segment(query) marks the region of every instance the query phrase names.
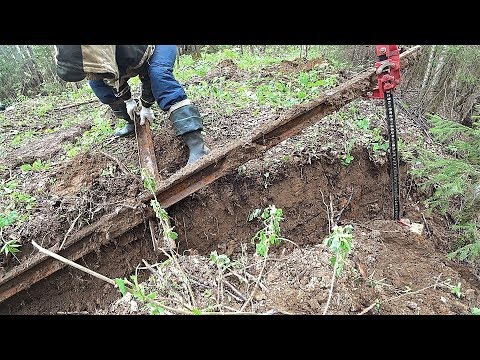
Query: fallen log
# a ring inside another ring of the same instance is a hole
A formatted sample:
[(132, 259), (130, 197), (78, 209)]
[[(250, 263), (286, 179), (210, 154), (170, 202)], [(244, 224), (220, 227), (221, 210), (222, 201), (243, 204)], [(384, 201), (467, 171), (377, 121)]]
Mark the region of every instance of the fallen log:
[[(327, 91), (315, 101), (296, 107), (279, 118), (267, 121), (252, 131), (252, 133), (224, 147), (215, 149), (195, 163), (187, 166), (158, 184), (156, 196), (162, 207), (167, 208), (247, 162), (264, 154), (267, 150), (292, 136), (326, 116), (338, 110), (356, 98), (365, 94), (376, 86), (377, 78), (373, 67), (332, 89)], [(105, 244), (154, 216), (153, 212), (148, 205), (154, 194), (147, 194), (134, 206), (120, 206), (112, 213), (105, 215), (93, 224), (86, 226), (75, 233), (67, 240), (63, 249), (58, 251), (59, 244), (48, 249), (70, 260), (74, 261)], [(64, 267), (64, 264), (46, 255), (39, 253), (0, 277), (0, 302), (1, 302)], [(408, 67), (419, 57), (421, 46), (415, 46), (400, 55), (402, 69)]]

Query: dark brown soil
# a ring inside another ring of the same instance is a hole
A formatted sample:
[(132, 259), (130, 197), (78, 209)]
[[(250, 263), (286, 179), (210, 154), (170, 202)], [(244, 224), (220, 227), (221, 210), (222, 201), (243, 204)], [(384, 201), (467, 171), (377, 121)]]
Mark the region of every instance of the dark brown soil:
[[(254, 249), (249, 240), (258, 229), (258, 223), (246, 221), (251, 210), (274, 204), (284, 210), (285, 221), (281, 224), (283, 236), (302, 247), (298, 248), (288, 242), (272, 252), (284, 260), (269, 269), (266, 286), (269, 290), (255, 299), (255, 310), (261, 312), (271, 309), (291, 313), (321, 313), (327, 299), (330, 271), (327, 249), (321, 244), (328, 231), (327, 213), (324, 205), (331, 202), (339, 224), (353, 224), (355, 248), (346, 275), (338, 280), (329, 313), (357, 313), (380, 298), (381, 307), (371, 313), (392, 314), (442, 314), (465, 313), (478, 302), (478, 282), (471, 274), (468, 278), (452, 268), (450, 263), (434, 247), (436, 232), (443, 234), (445, 226), (440, 219), (426, 217), (432, 237), (414, 235), (401, 225), (389, 220), (391, 213), (389, 178), (386, 166), (376, 167), (362, 150), (355, 153), (355, 162), (347, 167), (324, 159), (308, 165), (286, 163), (270, 174), (269, 178), (253, 175), (261, 161), (249, 162), (250, 175), (231, 174), (168, 209), (179, 237), (178, 248), (180, 254), (206, 256), (213, 250), (236, 258), (240, 252), (241, 244), (247, 244), (251, 255)], [(119, 297), (117, 289), (75, 269), (66, 268), (1, 304), (0, 313), (23, 314), (52, 314), (68, 312), (98, 313)], [(79, 263), (111, 278), (129, 276), (143, 259), (153, 263), (163, 260), (153, 253), (148, 229), (142, 225), (96, 253), (84, 257)], [(415, 193), (411, 191), (404, 203), (405, 215), (413, 222), (422, 222), (422, 211)], [(462, 283), (462, 292), (469, 295), (459, 300), (442, 284), (449, 277), (452, 284)], [(440, 283), (437, 287), (395, 299), (404, 292), (411, 292), (436, 283)], [(409, 189), (403, 179), (403, 198)]]

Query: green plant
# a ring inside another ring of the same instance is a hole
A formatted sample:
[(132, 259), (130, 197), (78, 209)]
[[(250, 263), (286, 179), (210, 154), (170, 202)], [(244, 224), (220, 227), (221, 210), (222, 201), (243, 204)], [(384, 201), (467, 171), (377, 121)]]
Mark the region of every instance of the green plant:
[(3, 243), (3, 245), (0, 250), (0, 253), (5, 253), (5, 257), (6, 255), (11, 254), (16, 257), (15, 253), (19, 252), (19, 247), (21, 247), (17, 240), (12, 239), (12, 240), (5, 241), (2, 236), (3, 229), (11, 225), (16, 221), (18, 217), (18, 213), (16, 211), (12, 211), (7, 214), (0, 214), (0, 237)]
[(51, 102), (45, 102), (47, 103), (43, 103), (40, 107), (34, 109), (34, 111), (35, 115), (39, 117), (43, 117), (47, 112), (53, 109), (53, 103)]
[(146, 169), (142, 169), (141, 173), (144, 187), (151, 192), (154, 196), (150, 203), (161, 226), (164, 242), (164, 244), (170, 244), (169, 247), (172, 247), (172, 241), (174, 241), (178, 238), (178, 234), (174, 231), (174, 227), (170, 223), (168, 214), (166, 210), (162, 208), (160, 204), (157, 199), (155, 192), (156, 188), (156, 183), (154, 178), (150, 176), (150, 175)]
[(215, 265), (216, 265), (219, 270), (222, 271), (228, 268), (232, 263), (228, 256), (223, 254), (219, 255), (218, 254), (216, 250), (210, 253), (210, 261)]
[(333, 267), (333, 271), (328, 298), (323, 314), (326, 314), (332, 297), (335, 278), (341, 275), (344, 265), (346, 259), (352, 249), (353, 245), (352, 225), (340, 226), (334, 224), (331, 234), (324, 239), (323, 245), (328, 246), (333, 253), (330, 259), (330, 262)]
[(473, 307), (471, 310), (472, 315), (480, 315), (480, 308)]
[(76, 156), (77, 154), (81, 152), (81, 148), (80, 146), (76, 146), (73, 144), (66, 144), (64, 147), (65, 156), (68, 158), (72, 158)]
[(109, 177), (114, 177), (114, 173), (116, 168), (116, 165), (112, 164), (108, 164), (107, 167), (103, 168), (101, 173), (100, 176)]
[(284, 220), (283, 215), (283, 210), (274, 205), (270, 205), (262, 212), (254, 211), (250, 217), (248, 218), (252, 220), (255, 218), (261, 218), (264, 228), (258, 231), (251, 240), (252, 244), (258, 241), (256, 244), (256, 253), (263, 257), (266, 257), (270, 246), (273, 245), (279, 245), (283, 239), (281, 236), (280, 222)]
[[(398, 142), (397, 144), (398, 150), (400, 157), (401, 160), (405, 162), (412, 162), (414, 158), (414, 153), (413, 153), (416, 146), (415, 143), (406, 143), (402, 138), (398, 138)], [(386, 149), (385, 151), (388, 150), (388, 145)]]
[(23, 193), (17, 190), (18, 184), (16, 181), (12, 180), (2, 185), (0, 193), (4, 198), (10, 200), (5, 206), (5, 210), (11, 210), (18, 209), (24, 207), (27, 211), (31, 210), (35, 207), (36, 203), (36, 198), (26, 193)]
[(10, 142), (10, 146), (15, 148), (18, 147), (25, 142), (25, 141), (34, 137), (35, 133), (33, 130), (29, 130), (24, 132), (19, 133), (13, 137), (13, 138)]
[(345, 260), (349, 253), (351, 252), (353, 244), (352, 225), (340, 226), (335, 225), (332, 229), (332, 233), (324, 239), (323, 244), (329, 247), (333, 254), (330, 259), (331, 265), (332, 265), (337, 276), (340, 276), (341, 272), (342, 272)]
[(452, 226), (452, 229), (458, 231), (458, 237), (456, 245), (458, 248), (446, 256), (450, 260), (457, 258), (462, 261), (472, 261), (480, 256), (480, 242), (479, 244), (480, 235), (478, 225), (474, 222), (470, 222), (462, 224)]
[(371, 143), (374, 153), (375, 154), (379, 152), (380, 152), (379, 156), (383, 156), (383, 155), (389, 148), (389, 143), (382, 136), (379, 128), (374, 128), (372, 131), (372, 138)]
[(370, 121), (368, 118), (364, 117), (365, 118), (360, 118), (355, 120), (355, 124), (359, 129), (363, 130), (367, 130), (369, 129)]
[(15, 221), (18, 217), (18, 213), (16, 211), (12, 211), (5, 215), (4, 214), (0, 214), (0, 229), (1, 231), (4, 227), (5, 228), (15, 222)]
[(15, 254), (15, 253), (19, 252), (19, 249), (18, 248), (22, 245), (20, 244), (19, 244), (17, 240), (13, 240), (5, 241), (2, 239), (4, 243), (4, 244), (0, 250), (1, 253), (5, 253), (5, 255), (8, 255), (9, 253), (16, 257)]
[(429, 150), (418, 148), (418, 156), (416, 167), (412, 169), (411, 173), (424, 191), (432, 191), (432, 195), (428, 198), (427, 203), (431, 211), (438, 209), (443, 214), (450, 213), (454, 220), (453, 229), (458, 231), (459, 247), (450, 254), (450, 258), (457, 257), (463, 260), (472, 261), (480, 255), (480, 240), (478, 228), (478, 219), (477, 215), (480, 211), (480, 129), (470, 128), (449, 120), (444, 119), (437, 115), (429, 115), (429, 120), (432, 125), (430, 131), (438, 142), (444, 145), (445, 154), (439, 155)]
[(50, 168), (51, 164), (46, 163), (42, 163), (42, 161), (40, 160), (36, 160), (31, 164), (24, 164), (20, 166), (20, 169), (24, 172), (34, 171), (32, 172), (48, 171)]
[(353, 139), (346, 143), (345, 145), (345, 153), (342, 157), (341, 163), (346, 166), (347, 166), (354, 160), (354, 156), (351, 153), (352, 150), (355, 143), (355, 140)]
[(456, 284), (458, 285), (452, 287), (451, 289), (451, 293), (458, 297), (459, 299), (462, 295), (461, 288), (461, 283)]
[(147, 294), (145, 289), (142, 285), (138, 283), (138, 278), (137, 274), (130, 276), (130, 281), (125, 278), (115, 278), (114, 280), (122, 296), (125, 296), (127, 292), (131, 293), (133, 296), (135, 298), (148, 307), (151, 315), (159, 315), (164, 314), (165, 310), (161, 305), (161, 304), (155, 301), (157, 294), (156, 292), (152, 292)]
[(75, 156), (79, 153), (83, 151), (87, 151), (91, 149), (94, 145), (103, 143), (107, 138), (113, 135), (114, 131), (111, 126), (109, 120), (102, 117), (99, 110), (90, 113), (93, 118), (93, 123), (90, 129), (84, 132), (81, 138), (77, 140), (74, 144), (68, 144), (64, 146), (65, 155), (67, 158), (71, 158)]

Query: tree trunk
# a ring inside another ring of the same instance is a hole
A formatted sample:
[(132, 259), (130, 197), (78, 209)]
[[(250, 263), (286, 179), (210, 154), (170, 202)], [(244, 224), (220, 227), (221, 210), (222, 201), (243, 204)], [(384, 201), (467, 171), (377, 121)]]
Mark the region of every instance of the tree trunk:
[(448, 45), (443, 45), (441, 52), (439, 56), (439, 60), (435, 69), (432, 82), (432, 88), (435, 89), (439, 81), (440, 77), (440, 75), (445, 65), (445, 58), (448, 47)]
[(429, 56), (426, 69), (425, 72), (421, 87), (420, 89), (422, 93), (423, 93), (426, 88), (426, 84), (427, 85), (433, 63), (434, 56), (436, 45), (432, 45)]

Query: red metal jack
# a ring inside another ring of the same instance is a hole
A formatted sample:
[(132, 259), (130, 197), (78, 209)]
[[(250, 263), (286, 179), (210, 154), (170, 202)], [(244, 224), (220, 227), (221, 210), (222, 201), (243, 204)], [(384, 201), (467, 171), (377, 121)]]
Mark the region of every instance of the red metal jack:
[(372, 98), (384, 98), (384, 91), (394, 90), (396, 86), (400, 83), (400, 65), (399, 50), (397, 45), (376, 45), (376, 53), (379, 59), (375, 64), (376, 71), (378, 78), (378, 86), (373, 91)]
[(397, 45), (376, 45), (376, 53), (379, 60), (375, 63), (378, 85), (373, 91), (371, 98), (385, 98), (386, 115), (389, 143), (390, 177), (391, 177), (393, 205), (393, 216), (394, 220), (400, 220), (400, 195), (399, 164), (397, 142), (397, 137), (395, 119), (395, 114), (393, 96), (393, 91), (400, 82), (400, 64), (399, 51)]

